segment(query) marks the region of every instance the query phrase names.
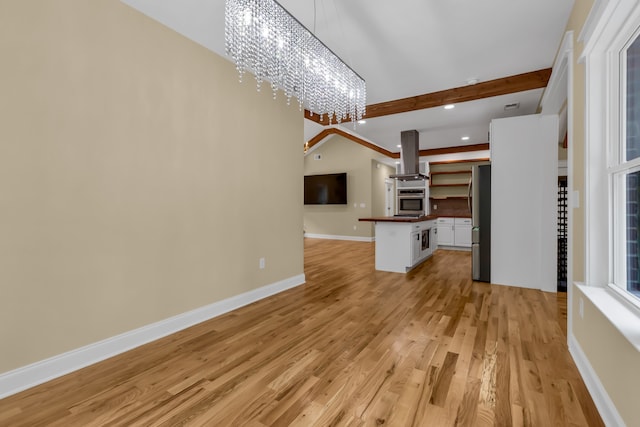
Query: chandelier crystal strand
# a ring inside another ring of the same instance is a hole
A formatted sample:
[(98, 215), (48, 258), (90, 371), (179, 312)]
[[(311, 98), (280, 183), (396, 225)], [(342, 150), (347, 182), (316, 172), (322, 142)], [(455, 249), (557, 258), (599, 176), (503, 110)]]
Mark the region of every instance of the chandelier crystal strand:
[(269, 81), (275, 98), (278, 89), (282, 89), (289, 103), (292, 96), (298, 98), (300, 108), (304, 107), (321, 116), (327, 115), (330, 119), (335, 118), (339, 123), (349, 118), (355, 122), (364, 116), (366, 101), (366, 86), (364, 80), (358, 75), (274, 0), (226, 0), (225, 13), (225, 46), (227, 54), (234, 60), (241, 81), (246, 70), (255, 74), (258, 91), (264, 79)]

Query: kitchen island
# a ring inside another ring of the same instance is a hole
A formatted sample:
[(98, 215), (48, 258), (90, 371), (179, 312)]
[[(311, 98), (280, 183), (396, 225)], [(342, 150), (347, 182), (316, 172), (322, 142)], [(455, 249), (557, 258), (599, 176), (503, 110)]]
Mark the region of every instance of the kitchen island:
[(375, 222), (375, 266), (376, 270), (405, 273), (409, 271), (430, 257), (437, 246), (437, 227), (436, 222), (437, 216), (432, 215), (417, 217), (382, 217), (360, 218), (359, 221)]

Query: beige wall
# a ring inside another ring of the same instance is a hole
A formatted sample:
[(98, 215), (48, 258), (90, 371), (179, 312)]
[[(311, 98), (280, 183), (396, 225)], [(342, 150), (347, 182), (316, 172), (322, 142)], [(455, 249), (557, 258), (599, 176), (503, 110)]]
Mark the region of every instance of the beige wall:
[[(640, 407), (636, 399), (640, 392), (640, 355), (601, 312), (574, 286), (572, 302), (572, 332), (617, 410), (628, 425), (636, 425), (640, 419)], [(583, 46), (577, 38), (593, 3), (591, 0), (577, 0), (566, 29), (574, 31), (573, 88), (573, 186), (579, 193), (580, 207), (573, 210), (573, 272), (575, 281), (583, 281), (585, 276), (584, 202), (585, 176), (585, 65), (577, 61), (583, 50)], [(584, 305), (584, 317), (580, 318), (579, 311), (580, 299)]]
[[(574, 314), (573, 323), (573, 332), (599, 379), (627, 426), (638, 426), (640, 419), (640, 405), (638, 405), (638, 396), (640, 392), (640, 354), (630, 343), (592, 303), (578, 289), (574, 287), (572, 310)], [(579, 302), (582, 298), (584, 309), (584, 318), (579, 317)]]
[[(306, 233), (336, 236), (365, 237), (373, 237), (373, 227), (371, 223), (357, 221), (360, 218), (373, 216), (372, 177), (372, 160), (380, 154), (339, 135), (334, 135), (328, 139), (320, 146), (304, 157), (304, 175), (347, 172), (347, 193), (348, 201), (347, 205), (304, 205), (304, 229)], [(321, 154), (321, 160), (315, 160), (314, 154)], [(365, 207), (360, 207), (363, 202)]]
[[(8, 0), (0, 2), (0, 118), (0, 344), (0, 373), (287, 278), (303, 274), (302, 213), (302, 113), (281, 98), (274, 102), (268, 89), (258, 94), (251, 79), (240, 85), (232, 64), (115, 0), (35, 2)], [(266, 257), (266, 269), (258, 270), (258, 257)]]
[(563, 147), (560, 143), (558, 146), (558, 160), (565, 160), (565, 162), (568, 158), (568, 149), (564, 148)]

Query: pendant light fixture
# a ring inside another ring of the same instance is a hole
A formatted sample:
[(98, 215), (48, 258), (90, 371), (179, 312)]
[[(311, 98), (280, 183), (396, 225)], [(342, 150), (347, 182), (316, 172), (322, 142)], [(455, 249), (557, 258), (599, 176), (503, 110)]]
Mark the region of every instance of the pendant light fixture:
[(301, 108), (305, 108), (321, 116), (325, 115), (339, 123), (348, 118), (355, 122), (363, 117), (366, 104), (366, 87), (364, 79), (348, 66), (278, 3), (273, 0), (226, 0), (225, 11), (225, 44), (226, 52), (235, 62), (241, 82), (246, 71), (254, 73), (259, 91), (263, 80), (270, 82), (274, 97), (279, 89), (283, 90), (288, 102), (292, 96), (297, 98)]

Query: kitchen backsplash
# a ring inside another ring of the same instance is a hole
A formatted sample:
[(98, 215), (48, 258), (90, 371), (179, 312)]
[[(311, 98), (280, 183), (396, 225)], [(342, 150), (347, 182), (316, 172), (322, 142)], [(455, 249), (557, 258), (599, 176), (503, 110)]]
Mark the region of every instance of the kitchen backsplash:
[(430, 214), (444, 217), (449, 216), (471, 216), (471, 214), (468, 205), (467, 199), (455, 199), (450, 198), (446, 199), (430, 199)]

